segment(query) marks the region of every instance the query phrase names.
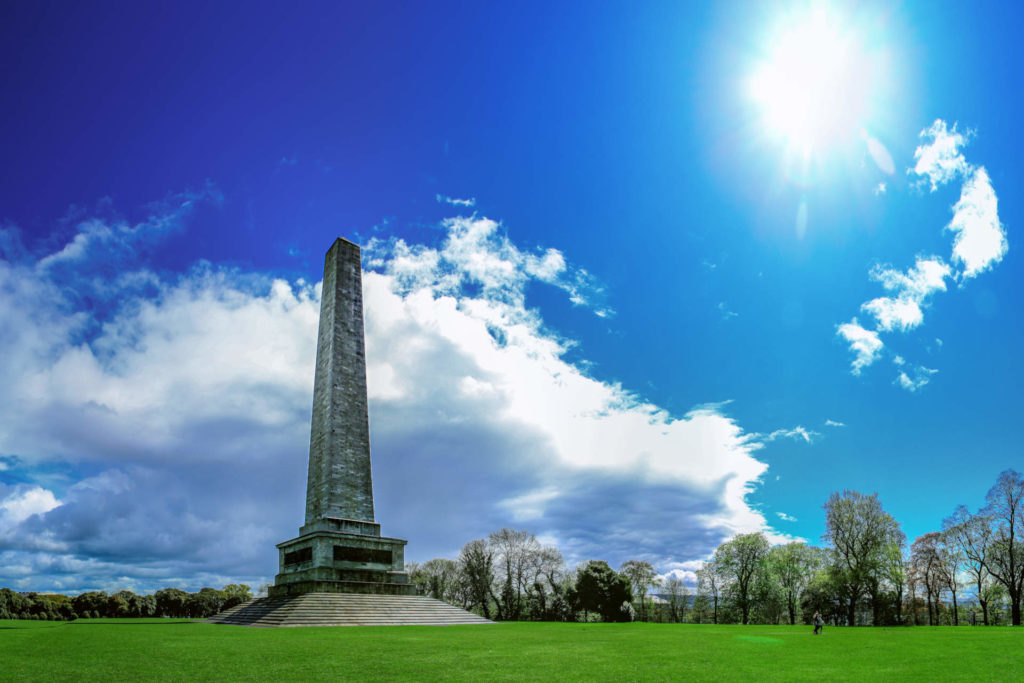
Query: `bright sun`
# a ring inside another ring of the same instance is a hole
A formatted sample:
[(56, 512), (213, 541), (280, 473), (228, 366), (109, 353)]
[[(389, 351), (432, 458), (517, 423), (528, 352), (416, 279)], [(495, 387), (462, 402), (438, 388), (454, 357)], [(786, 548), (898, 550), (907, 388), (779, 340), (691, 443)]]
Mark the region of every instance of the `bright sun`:
[(836, 19), (820, 10), (801, 20), (787, 20), (772, 37), (766, 47), (764, 58), (756, 66), (749, 84), (750, 93), (758, 107), (763, 132), (773, 136), (780, 136), (791, 151), (808, 156), (821, 153), (836, 144), (861, 138), (876, 77), (871, 61), (852, 28), (839, 25)]

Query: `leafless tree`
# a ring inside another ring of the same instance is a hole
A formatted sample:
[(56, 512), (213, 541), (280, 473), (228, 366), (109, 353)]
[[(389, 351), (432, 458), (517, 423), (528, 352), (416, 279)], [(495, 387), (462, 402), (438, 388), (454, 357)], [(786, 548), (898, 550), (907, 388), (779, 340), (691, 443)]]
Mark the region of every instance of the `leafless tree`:
[(971, 578), (977, 600), (982, 609), (984, 625), (989, 625), (989, 600), (993, 578), (988, 569), (994, 533), (994, 525), (992, 519), (983, 513), (970, 514), (966, 507), (962, 505), (957, 507), (952, 515), (944, 521), (943, 527), (945, 531), (959, 547), (964, 557), (964, 569)]
[(1016, 626), (1021, 625), (1021, 599), (1024, 592), (1024, 476), (1013, 470), (1006, 470), (999, 475), (996, 483), (987, 494), (984, 513), (994, 524), (991, 548), (987, 564), (989, 571), (1006, 589), (1011, 604), (1011, 623)]
[(940, 554), (941, 533), (931, 532), (917, 538), (911, 546), (911, 570), (914, 574), (917, 583), (925, 590), (929, 621), (929, 625), (934, 625), (938, 623), (939, 601), (944, 584)]
[(489, 545), (495, 552), (496, 576), (499, 586), (500, 604), (503, 618), (507, 620), (519, 620), (523, 615), (524, 597), (534, 581), (537, 555), (541, 552), (541, 547), (534, 535), (529, 531), (504, 528), (489, 535)]
[(722, 574), (720, 568), (715, 560), (711, 560), (703, 563), (702, 567), (697, 570), (698, 586), (701, 593), (712, 603), (713, 615), (713, 623), (718, 624), (718, 614), (719, 600), (728, 580)]
[(685, 614), (687, 605), (688, 593), (686, 586), (678, 577), (671, 575), (665, 581), (664, 588), (667, 596), (669, 616), (670, 621), (677, 623), (682, 622), (685, 618)]

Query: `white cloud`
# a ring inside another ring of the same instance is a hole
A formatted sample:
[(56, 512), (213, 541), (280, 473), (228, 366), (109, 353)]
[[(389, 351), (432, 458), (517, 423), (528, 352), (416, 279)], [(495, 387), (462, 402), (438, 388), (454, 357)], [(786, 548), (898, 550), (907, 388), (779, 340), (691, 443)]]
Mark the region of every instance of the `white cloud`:
[(21, 485), (9, 487), (7, 493), (0, 484), (0, 540), (4, 533), (12, 529), (33, 515), (45, 513), (62, 504), (56, 498), (52, 492), (39, 486)]
[(910, 172), (928, 179), (933, 192), (941, 185), (957, 177), (966, 175), (972, 169), (959, 149), (967, 143), (967, 136), (957, 132), (955, 123), (950, 130), (944, 120), (938, 119), (929, 128), (921, 132), (919, 137), (926, 142), (917, 147), (914, 154), (916, 165)]
[[(891, 295), (875, 298), (862, 304), (860, 309), (873, 317), (876, 323), (874, 331), (862, 327), (855, 321), (838, 326), (838, 333), (845, 338), (856, 357), (852, 365), (852, 373), (856, 375), (876, 360), (885, 346), (878, 335), (895, 331), (906, 332), (923, 324), (925, 310), (933, 293), (946, 290), (946, 278), (954, 278), (963, 287), (966, 281), (989, 269), (1003, 258), (1008, 248), (1005, 231), (998, 217), (996, 196), (985, 168), (969, 164), (961, 151), (969, 136), (958, 132), (955, 123), (950, 129), (943, 120), (937, 120), (919, 135), (923, 141), (914, 152), (916, 164), (908, 173), (919, 176), (922, 183), (928, 182), (932, 191), (953, 179), (963, 179), (960, 199), (953, 208), (953, 217), (945, 229), (955, 233), (950, 265), (937, 256), (917, 257), (914, 267), (904, 273), (891, 267), (874, 267), (871, 278), (880, 282)], [(915, 391), (926, 385), (934, 371), (921, 366), (911, 374), (902, 369), (897, 376), (897, 384), (910, 391)], [(904, 360), (898, 356), (892, 360), (897, 367), (904, 366)]]
[(881, 195), (886, 193), (887, 189), (886, 183), (880, 181), (876, 186), (873, 191), (876, 196)]
[(864, 368), (870, 366), (879, 356), (884, 346), (879, 337), (877, 332), (866, 329), (859, 324), (855, 317), (851, 322), (837, 325), (837, 334), (845, 339), (849, 344), (856, 357), (851, 365), (851, 372), (855, 375), (859, 375)]
[(879, 297), (862, 305), (862, 310), (874, 316), (877, 321), (876, 331), (907, 331), (920, 325), (923, 321), (922, 307), (933, 292), (946, 290), (945, 280), (950, 274), (950, 267), (936, 257), (918, 258), (914, 267), (905, 273), (889, 267), (884, 268), (878, 267), (874, 268), (871, 274), (872, 279), (880, 281), (886, 289), (895, 293), (895, 297)]
[(739, 314), (729, 309), (729, 308), (726, 302), (721, 302), (716, 306), (721, 315), (723, 320), (728, 320), (734, 317), (738, 317)]
[(473, 198), (464, 199), (454, 198), (437, 193), (436, 198), (437, 203), (446, 203), (453, 206), (470, 207), (474, 207), (477, 199)]
[(781, 521), (790, 522), (794, 522), (799, 521), (794, 517), (782, 512), (777, 512), (776, 514)]
[(999, 262), (1008, 250), (1006, 235), (997, 213), (997, 198), (984, 167), (978, 167), (962, 187), (960, 199), (954, 207), (954, 216), (946, 228), (955, 233), (952, 259), (964, 267), (962, 274), (964, 278), (974, 277)]
[(923, 366), (919, 366), (912, 370), (910, 376), (905, 369), (898, 372), (896, 382), (900, 386), (910, 392), (915, 392), (929, 383), (932, 376), (939, 371), (927, 368)]
[(826, 419), (825, 424), (831, 427), (845, 427), (845, 423), (828, 419)]
[(805, 428), (800, 425), (791, 429), (779, 429), (772, 432), (765, 438), (765, 441), (773, 441), (779, 438), (788, 438), (810, 444), (816, 438), (820, 436), (820, 433)]
[[(294, 535), (301, 522), (319, 293), (317, 286), (202, 264), (178, 276), (158, 275), (147, 268), (134, 231), (88, 221), (60, 256), (22, 264), (0, 260), (0, 370), (7, 381), (0, 390), (0, 451), (20, 456), (2, 461), (29, 487), (1, 493), (6, 534), (0, 553), (0, 584), (31, 578), (23, 587), (67, 589), (219, 585), (236, 579), (258, 586), (276, 571), (276, 543)], [(558, 543), (569, 558), (605, 557), (613, 562), (644, 554), (660, 565), (704, 556), (734, 533), (762, 530), (775, 540), (786, 541), (747, 500), (768, 467), (754, 456), (762, 444), (724, 412), (724, 404), (700, 406), (682, 417), (673, 416), (620, 386), (591, 376), (564, 356), (573, 343), (547, 330), (539, 312), (526, 306), (527, 289), (541, 282), (564, 290), (571, 299), (607, 315), (600, 286), (586, 271), (572, 267), (556, 249), (521, 251), (487, 218), (446, 220), (447, 240), (437, 249), (378, 239), (365, 248), (364, 308), (377, 512), (389, 533), (410, 538), (409, 559), (452, 554), (465, 542), (502, 526), (521, 524)], [(107, 303), (98, 310), (79, 305), (78, 286), (92, 288)], [(107, 250), (118, 255), (118, 273), (96, 277)], [(53, 485), (42, 485), (40, 471), (61, 470)], [(813, 432), (789, 432), (809, 442)], [(145, 225), (168, 225), (159, 215)]]

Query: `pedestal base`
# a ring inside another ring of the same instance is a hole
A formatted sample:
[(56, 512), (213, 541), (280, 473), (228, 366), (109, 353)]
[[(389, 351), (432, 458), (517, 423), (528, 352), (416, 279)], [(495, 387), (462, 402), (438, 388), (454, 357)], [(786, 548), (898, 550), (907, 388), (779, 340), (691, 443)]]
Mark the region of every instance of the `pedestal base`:
[(283, 597), (315, 592), (320, 593), (353, 593), (395, 595), (416, 595), (417, 590), (404, 571), (404, 552), (405, 540), (321, 529), (305, 533), (296, 538), (279, 544), (280, 571), (275, 578), (275, 585), (268, 590), (269, 597)]

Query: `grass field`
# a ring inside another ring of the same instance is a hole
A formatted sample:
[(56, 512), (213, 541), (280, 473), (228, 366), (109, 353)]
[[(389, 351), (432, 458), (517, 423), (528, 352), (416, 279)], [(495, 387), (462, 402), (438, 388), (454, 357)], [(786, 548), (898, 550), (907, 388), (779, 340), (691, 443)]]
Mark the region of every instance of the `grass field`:
[(1024, 628), (827, 628), (822, 636), (812, 636), (810, 627), (625, 624), (501, 624), (489, 626), (258, 629), (160, 619), (154, 620), (80, 620), (72, 623), (0, 621), (0, 680), (324, 680), (599, 680), (616, 681), (639, 680), (944, 680), (1004, 681), (1024, 678)]

